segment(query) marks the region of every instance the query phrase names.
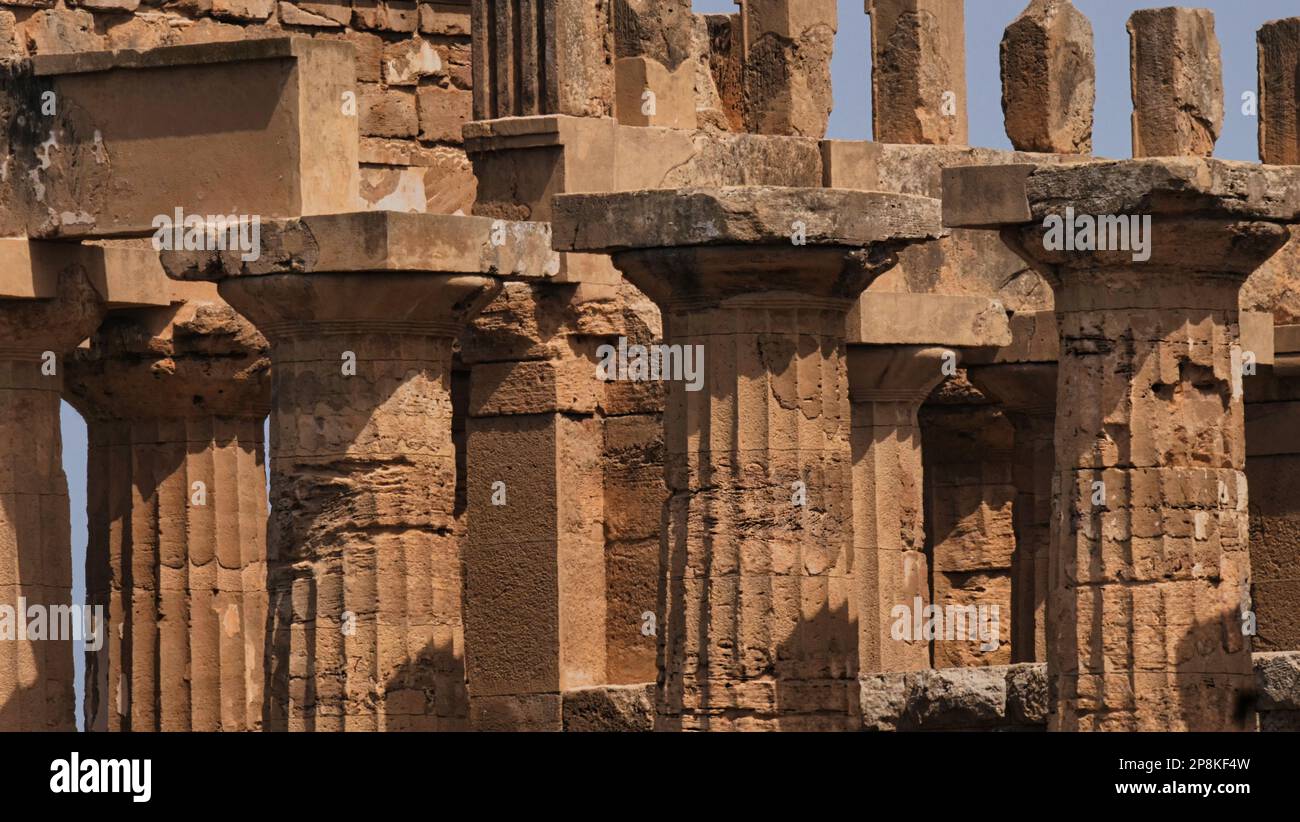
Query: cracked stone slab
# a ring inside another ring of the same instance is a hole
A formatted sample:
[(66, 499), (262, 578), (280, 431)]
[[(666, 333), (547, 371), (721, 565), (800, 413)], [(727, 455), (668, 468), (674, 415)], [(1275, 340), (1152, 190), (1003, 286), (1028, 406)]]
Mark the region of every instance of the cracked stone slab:
[(551, 248), (551, 231), (548, 223), (495, 220), (484, 217), (374, 211), (269, 221), (261, 225), (261, 257), (251, 261), (241, 260), (241, 252), (167, 251), (161, 254), (167, 275), (179, 279), (214, 280), (233, 277), (288, 273), (381, 272), (436, 272), (543, 278), (555, 275), (559, 267), (558, 256)]
[(937, 238), (941, 234), (939, 201), (921, 196), (818, 188), (727, 187), (562, 195), (555, 197), (553, 225), (557, 250), (614, 252), (633, 249), (735, 245), (789, 245), (798, 231), (807, 245), (859, 247), (880, 242)]

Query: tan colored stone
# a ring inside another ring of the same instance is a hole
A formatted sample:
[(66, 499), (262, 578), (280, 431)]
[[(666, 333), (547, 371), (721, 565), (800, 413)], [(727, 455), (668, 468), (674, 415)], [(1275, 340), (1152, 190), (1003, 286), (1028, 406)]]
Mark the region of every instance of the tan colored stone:
[[(662, 636), (658, 725), (678, 729), (850, 729), (858, 725), (856, 630), (857, 597), (850, 567), (853, 547), (848, 388), (844, 350), (845, 315), (860, 291), (893, 262), (881, 246), (929, 237), (938, 217), (913, 198), (860, 199), (861, 193), (812, 190), (722, 189), (677, 196), (662, 192), (559, 196), (554, 204), (557, 248), (614, 253), (615, 265), (663, 310), (666, 343), (704, 347), (703, 391), (670, 380), (665, 413), (665, 465), (669, 491), (662, 572), (666, 586), (657, 620)], [(838, 215), (856, 211), (859, 203), (872, 210), (873, 229), (841, 232), (819, 223), (808, 231), (808, 246), (790, 244), (788, 216), (814, 208)], [(597, 212), (609, 215), (605, 228), (587, 232), (585, 223)], [(657, 208), (655, 221), (638, 218), (652, 203)], [(911, 216), (881, 222), (888, 210)], [(883, 225), (896, 226), (897, 234), (885, 238)], [(725, 417), (734, 421), (722, 427), (707, 422)], [(717, 247), (699, 246), (704, 232)], [(697, 226), (713, 218), (712, 232)]]
[(614, 35), (611, 0), (474, 0), (472, 7), (475, 56), (473, 62), (474, 120), (487, 120), (501, 117), (558, 114), (588, 117), (610, 116), (613, 111), (614, 87)]
[(418, 132), (417, 97), (414, 89), (399, 87), (386, 88), (376, 84), (361, 83), (359, 87), (359, 123), (361, 135), (396, 138), (414, 138)]
[(837, 26), (837, 6), (835, 0), (747, 0), (744, 8), (748, 34), (747, 50), (742, 56), (742, 91), (746, 131), (761, 134), (803, 136), (821, 138), (825, 134), (832, 105), (830, 66)]
[(459, 144), (462, 140), (462, 127), (471, 117), (472, 97), (471, 92), (431, 85), (426, 85), (419, 88), (417, 97), (420, 139), (424, 141), (433, 141)]
[(54, 619), (52, 608), (73, 605), (68, 489), (62, 466), (59, 408), (67, 353), (94, 330), (103, 314), (102, 300), (76, 266), (66, 266), (55, 273), (55, 295), (45, 299), (0, 299), (0, 336), (5, 341), (0, 353), (0, 435), (7, 444), (0, 465), (0, 604), (8, 611), (6, 635), (0, 642), (0, 730), (75, 730), (73, 643), (62, 627), (58, 638), (17, 635), (16, 617), (25, 623), (28, 611), (16, 616), (22, 608), (44, 608), (48, 619)]
[[(141, 51), (97, 52), (35, 57), (28, 82), (9, 87), (10, 103), (23, 121), (4, 138), (15, 159), (7, 174), (12, 183), (0, 197), (9, 206), (4, 217), (21, 221), (13, 232), (45, 237), (148, 236), (155, 232), (157, 216), (231, 214), (282, 217), (349, 209), (356, 200), (356, 118), (345, 112), (345, 93), (353, 92), (351, 52), (342, 43), (280, 38)], [(41, 115), (41, 91), (52, 90), (58, 103), (53, 118)], [(229, 94), (224, 104), (212, 95)]]
[(1087, 17), (1078, 11), (1069, 0), (1033, 0), (1007, 29), (1001, 44), (1001, 57), (1003, 92), (1002, 102), (1007, 133), (1017, 150), (1059, 153), (1090, 154), (1092, 146), (1093, 110), (1095, 99), (1095, 58), (1092, 27)]
[(963, 145), (968, 142), (967, 96), (965, 60), (964, 3), (957, 0), (868, 0), (866, 11), (871, 17), (872, 43), (873, 134), (876, 142)]
[(423, 78), (442, 76), (446, 73), (440, 56), (432, 43), (428, 40), (418, 37), (389, 44), (384, 47), (383, 60), (383, 82), (388, 85), (416, 85)]
[(1259, 92), (1259, 156), (1262, 163), (1281, 165), (1294, 165), (1300, 163), (1300, 124), (1297, 107), (1300, 103), (1300, 88), (1297, 84), (1297, 72), (1300, 68), (1300, 18), (1293, 17), (1265, 23), (1257, 32)]
[(1224, 112), (1221, 52), (1214, 26), (1214, 15), (1209, 9), (1161, 8), (1135, 11), (1127, 23), (1131, 44), (1131, 55), (1133, 156), (1137, 158), (1169, 156), (1211, 156), (1222, 129)]
[(248, 317), (272, 343), (273, 379), (271, 482), (272, 511), (268, 549), (271, 636), (265, 727), (301, 730), (428, 730), (469, 728), (460, 561), (454, 514), (456, 462), (452, 437), (451, 376), (454, 338), (501, 287), (490, 274), (538, 252), (531, 243), (539, 227), (503, 225), (500, 245), (492, 243), (492, 220), (368, 212), (268, 225), (269, 263), (250, 273), (235, 258), (195, 260), (193, 256), (164, 254), (164, 265), (172, 275), (217, 279), (223, 297)]
[(65, 394), (89, 422), (89, 541), (87, 559), (87, 598), (106, 612), (106, 640), (98, 651), (86, 654), (86, 728), (94, 730), (257, 730), (262, 724), (266, 624), (265, 475), (262, 427), (271, 402), (267, 342), (217, 297), (211, 284), (186, 284), (195, 297), (175, 306), (110, 314), (87, 348), (78, 351), (70, 365)]

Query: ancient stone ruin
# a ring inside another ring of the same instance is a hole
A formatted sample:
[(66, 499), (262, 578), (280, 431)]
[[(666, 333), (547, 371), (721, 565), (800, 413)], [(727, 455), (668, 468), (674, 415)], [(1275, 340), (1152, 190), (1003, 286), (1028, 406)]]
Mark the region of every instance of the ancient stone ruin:
[[(961, 0), (869, 0), (873, 141), (828, 140), (835, 0), (743, 0), (732, 15), (697, 15), (687, 0), (232, 0), (163, 5), (137, 0), (0, 0), (0, 730), (338, 730), (1300, 730), (1300, 341), (1300, 87), (1300, 17), (1259, 30), (1259, 165), (1211, 158), (1225, 116), (1222, 72), (1212, 13), (1176, 7), (1131, 15), (1133, 159), (1092, 157), (1095, 80), (1092, 24), (1069, 0), (1032, 0), (1002, 40), (1002, 108), (1013, 151), (970, 147)], [(72, 528), (60, 424), (63, 399), (86, 419), (88, 521), (84, 596), (73, 597)]]

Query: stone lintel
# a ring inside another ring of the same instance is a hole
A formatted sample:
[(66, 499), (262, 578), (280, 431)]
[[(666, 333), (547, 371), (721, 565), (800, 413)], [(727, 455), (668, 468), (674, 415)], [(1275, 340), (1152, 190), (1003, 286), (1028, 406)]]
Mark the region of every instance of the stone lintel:
[(999, 300), (994, 298), (901, 293), (868, 292), (863, 293), (849, 315), (847, 342), (851, 345), (897, 345), (948, 346), (962, 348), (990, 348), (996, 350), (1012, 344), (1013, 339), (1006, 309)]
[(373, 272), (513, 275), (528, 278), (547, 278), (558, 269), (558, 257), (551, 249), (550, 225), (454, 215), (371, 211), (308, 217), (264, 223), (261, 228), (262, 255), (255, 261), (242, 261), (239, 252), (162, 252), (163, 265), (169, 276), (179, 279), (208, 280), (286, 273), (296, 274)]
[(0, 195), (0, 231), (37, 237), (83, 239), (151, 236), (155, 218), (180, 208), (187, 215), (260, 215), (263, 219), (345, 211), (358, 206), (359, 143), (356, 111), (349, 110), (348, 95), (356, 95), (354, 49), (346, 42), (301, 38), (280, 38), (132, 50), (39, 56), (10, 68), (3, 107), (25, 116), (0, 142), (17, 161), (8, 178), (18, 182)]
[[(883, 242), (932, 239), (940, 235), (938, 201), (917, 196), (831, 189), (748, 186), (738, 187), (669, 189), (615, 193), (561, 195), (555, 198), (554, 228), (557, 250), (615, 252), (627, 250), (705, 246), (824, 246), (861, 247)], [(795, 242), (796, 232), (805, 242)]]
[(612, 117), (581, 117), (552, 114), (500, 118), (468, 122), (461, 128), (467, 153), (487, 152), (518, 148), (530, 148), (578, 144), (593, 139), (611, 139), (618, 124)]
[(51, 299), (56, 297), (59, 271), (71, 266), (80, 267), (110, 309), (144, 306), (166, 306), (172, 302), (170, 283), (163, 272), (156, 253), (146, 248), (130, 248), (0, 237), (0, 299)]

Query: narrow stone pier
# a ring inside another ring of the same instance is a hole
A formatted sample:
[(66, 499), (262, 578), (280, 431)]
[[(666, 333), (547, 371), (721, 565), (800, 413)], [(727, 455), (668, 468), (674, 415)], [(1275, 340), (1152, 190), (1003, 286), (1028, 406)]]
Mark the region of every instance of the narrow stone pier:
[(87, 601), (106, 612), (108, 632), (103, 646), (87, 652), (85, 726), (89, 731), (256, 730), (262, 725), (266, 606), (266, 480), (262, 427), (270, 407), (269, 346), (252, 326), (219, 298), (212, 283), (171, 283), (172, 291), (189, 297), (167, 307), (115, 310), (70, 364), (65, 395), (87, 420), (89, 433), (88, 492), (90, 533), (86, 563)]
[(558, 250), (610, 253), (624, 275), (662, 308), (668, 351), (678, 358), (704, 354), (703, 378), (694, 387), (679, 378), (668, 381), (665, 420), (665, 475), (671, 496), (666, 504), (659, 630), (658, 726), (665, 729), (846, 730), (858, 727), (856, 593), (853, 572), (850, 418), (845, 343), (847, 313), (864, 287), (895, 263), (900, 245), (938, 236), (936, 202), (927, 198), (846, 191), (758, 187), (557, 196), (554, 221)]
[[(1054, 285), (1060, 337), (1056, 435), (1056, 486), (1060, 496), (1052, 528), (1048, 654), (1056, 730), (1241, 730), (1254, 727), (1250, 641), (1243, 631), (1242, 592), (1250, 579), (1238, 290), (1248, 275), (1282, 247), (1300, 210), (1300, 175), (1294, 170), (1186, 157), (1058, 167), (1013, 166), (945, 170), (945, 221), (951, 225), (1003, 226), (1003, 236)], [(1072, 216), (1098, 215), (1149, 216), (1147, 256), (1108, 238), (1103, 250), (1067, 251), (1058, 243), (1068, 203)], [(961, 192), (985, 194), (958, 206)]]
[(549, 233), (543, 224), (512, 224), (481, 218), (373, 212), (305, 218), (263, 226), (263, 257), (244, 264), (234, 255), (163, 254), (169, 275), (184, 279), (217, 279), (222, 297), (253, 322), (272, 344), (271, 479), (272, 514), (268, 542), (270, 607), (266, 680), (266, 728), (295, 730), (438, 730), (467, 728), (460, 559), (454, 527), (455, 470), (450, 397), (452, 345), (457, 334), (499, 289), (493, 273), (554, 268)]
[(0, 439), (5, 445), (0, 451), (0, 600), (5, 626), (0, 638), (0, 731), (44, 730), (75, 731), (73, 638), (86, 627), (73, 603), (68, 488), (62, 464), (60, 401), (67, 354), (94, 330), (104, 313), (103, 299), (85, 275), (93, 251), (49, 254), (43, 244), (4, 238), (0, 242), (1, 275), (6, 295), (25, 290), (31, 298), (0, 298)]
[[(895, 620), (891, 613), (896, 606), (905, 606), (911, 615), (917, 604), (930, 605), (930, 576), (925, 552), (924, 497), (921, 439), (918, 413), (923, 402), (942, 380), (944, 359), (954, 353), (944, 348), (915, 346), (854, 346), (847, 349), (852, 419), (854, 567), (859, 589), (859, 663), (862, 673), (904, 672), (931, 668), (930, 642), (923, 636), (908, 635), (895, 639), (891, 630)], [(920, 620), (907, 619), (908, 628)]]

